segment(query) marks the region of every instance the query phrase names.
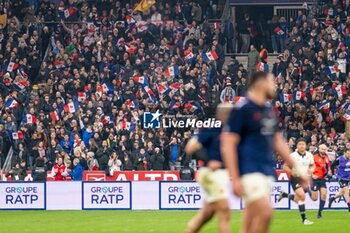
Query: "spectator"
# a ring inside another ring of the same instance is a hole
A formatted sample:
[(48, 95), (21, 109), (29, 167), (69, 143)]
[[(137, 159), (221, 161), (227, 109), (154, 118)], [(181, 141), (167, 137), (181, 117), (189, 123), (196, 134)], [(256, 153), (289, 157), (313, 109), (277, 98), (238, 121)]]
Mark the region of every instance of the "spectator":
[(240, 53), (247, 53), (250, 45), (250, 35), (249, 30), (250, 18), (249, 14), (245, 13), (244, 15), (244, 19), (243, 20), (239, 22), (238, 27), (238, 32), (242, 41), (242, 43)]
[(190, 168), (188, 163), (186, 163), (180, 170), (180, 179), (186, 181), (190, 181), (194, 180), (194, 176), (195, 172), (194, 171), (191, 167)]
[(94, 171), (99, 170), (99, 166), (98, 161), (94, 156), (94, 153), (92, 152), (88, 152), (87, 155), (87, 160), (88, 170), (90, 171)]
[[(8, 12), (6, 25), (0, 25), (0, 105), (1, 109), (0, 132), (0, 154), (3, 162), (12, 146), (15, 150), (15, 162), (19, 161), (17, 149), (21, 143), (29, 158), (28, 165), (32, 168), (38, 155), (44, 156), (46, 166), (51, 169), (58, 154), (62, 155), (64, 165), (70, 169), (74, 156), (79, 156), (81, 166), (92, 170), (97, 169), (107, 171), (109, 157), (113, 149), (119, 154), (125, 170), (153, 169), (153, 156), (157, 146), (164, 155), (164, 169), (179, 169), (185, 135), (194, 129), (180, 130), (174, 134), (174, 129), (145, 129), (141, 127), (143, 113), (159, 110), (164, 115), (186, 115), (193, 119), (205, 119), (209, 114), (211, 108), (221, 101), (235, 102), (246, 95), (249, 73), (255, 70), (258, 61), (252, 53), (247, 71), (235, 58), (225, 64), (225, 47), (232, 48), (230, 43), (235, 37), (235, 25), (231, 19), (221, 22), (222, 28), (214, 26), (208, 17), (220, 17), (221, 3), (216, 0), (209, 6), (207, 1), (158, 1), (146, 12), (131, 11), (134, 2), (110, 0), (100, 6), (95, 6), (89, 1), (62, 1), (58, 4), (44, 1), (38, 6), (29, 6), (21, 13), (17, 4), (7, 1), (0, 13)], [(275, 16), (273, 21), (266, 21), (261, 17), (254, 23), (246, 13), (243, 20), (238, 19), (237, 35), (240, 39), (241, 51), (247, 53), (251, 43), (258, 49), (262, 43), (269, 53), (278, 52), (273, 69), (278, 95), (271, 101), (278, 116), (279, 125), (287, 137), (304, 136), (312, 147), (330, 140), (331, 149), (340, 153), (346, 142), (344, 132), (345, 121), (349, 119), (346, 113), (349, 105), (349, 57), (348, 50), (350, 46), (348, 4), (338, 1), (334, 4), (327, 1), (326, 7), (311, 19), (301, 11), (292, 19), (285, 20), (283, 15)], [(76, 12), (66, 17), (63, 12), (72, 6)], [(214, 60), (206, 58), (208, 53), (218, 56)], [(15, 139), (18, 134), (24, 137)]]
[(259, 62), (260, 62), (260, 57), (259, 53), (254, 46), (255, 45), (251, 45), (250, 48), (250, 52), (248, 54), (248, 69), (251, 75), (255, 70), (256, 72), (256, 67)]
[[(63, 164), (63, 158), (60, 156), (56, 158), (57, 162), (53, 167), (51, 172), (51, 176), (55, 178), (53, 179), (56, 181), (60, 181), (65, 180), (68, 174), (67, 172), (67, 168), (65, 164)], [(43, 157), (38, 157), (41, 158)]]
[(121, 170), (122, 163), (121, 160), (119, 158), (119, 156), (117, 152), (115, 151), (113, 151), (110, 157), (108, 162), (109, 170), (109, 175), (112, 176), (113, 176), (114, 172), (122, 171)]
[(14, 181), (24, 181), (24, 180), (27, 175), (25, 164), (25, 161), (22, 162), (24, 163), (23, 165), (21, 161), (21, 165), (18, 163), (16, 163), (14, 167), (4, 176), (6, 177), (11, 177), (11, 180)]
[(180, 165), (181, 157), (183, 152), (181, 151), (183, 150), (179, 139), (177, 137), (173, 136), (170, 140), (170, 142), (168, 146), (169, 148), (170, 153), (169, 164), (170, 170), (174, 171), (175, 170), (180, 170)]
[(111, 152), (109, 148), (108, 149), (107, 141), (103, 140), (105, 141), (102, 141), (102, 147), (97, 150), (96, 154), (96, 158), (97, 158), (100, 170), (106, 171), (107, 173), (108, 169), (108, 164), (109, 158), (111, 154)]
[(155, 153), (150, 157), (150, 161), (152, 166), (152, 170), (163, 170), (164, 168), (164, 163), (165, 159), (164, 156), (159, 147), (156, 147), (155, 149)]
[(32, 173), (33, 179), (33, 181), (46, 181), (47, 177), (47, 168), (45, 164), (45, 161), (43, 157), (37, 157), (35, 163), (34, 168)]
[(135, 166), (136, 170), (141, 171), (148, 170), (149, 168), (149, 156), (145, 149), (143, 148), (142, 147), (137, 155), (136, 154), (135, 161)]
[(28, 161), (28, 152), (23, 143), (19, 143), (18, 146), (18, 150), (15, 151), (14, 156), (14, 164), (19, 163), (21, 163), (21, 161)]
[(71, 180), (78, 181), (82, 180), (83, 170), (82, 165), (81, 167), (79, 158), (75, 158), (73, 161), (73, 168), (72, 170), (68, 170), (69, 174), (72, 178), (73, 179)]
[[(123, 160), (124, 166), (124, 170), (129, 171), (135, 170), (135, 167), (133, 161), (130, 159), (128, 154), (125, 154), (124, 157), (124, 162)], [(136, 156), (135, 157), (136, 159)]]

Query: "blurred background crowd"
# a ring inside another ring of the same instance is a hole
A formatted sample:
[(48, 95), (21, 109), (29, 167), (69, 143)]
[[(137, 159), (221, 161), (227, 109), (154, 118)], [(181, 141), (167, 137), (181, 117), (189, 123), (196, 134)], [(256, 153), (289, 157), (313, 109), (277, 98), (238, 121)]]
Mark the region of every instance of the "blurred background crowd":
[[(345, 136), (345, 122), (350, 119), (349, 77), (350, 15), (350, 0), (320, 1), (321, 8), (314, 12), (307, 6), (291, 19), (276, 15), (267, 20), (251, 20), (249, 12), (242, 14), (242, 18), (223, 17), (226, 1), (216, 0), (202, 0), (198, 1), (132, 0), (67, 0), (61, 1), (39, 0), (0, 0), (0, 150), (1, 166), (7, 161), (13, 169), (9, 175), (21, 179), (27, 170), (44, 169), (59, 173), (60, 180), (70, 174), (73, 179), (80, 179), (82, 170), (103, 170), (110, 175), (121, 170), (177, 170), (191, 162), (182, 149), (194, 130), (190, 128), (146, 129), (142, 127), (143, 113), (160, 111), (163, 115), (184, 115), (198, 119), (206, 119), (212, 116), (216, 105), (221, 102), (235, 102), (245, 97), (250, 74), (256, 70), (271, 71), (276, 77), (277, 96), (272, 102), (278, 118), (280, 128), (284, 131), (291, 149), (295, 149), (295, 140), (301, 136), (307, 139), (310, 151), (314, 151), (320, 143), (325, 143), (331, 155), (340, 155), (350, 144)], [(246, 65), (240, 64), (234, 54), (246, 54), (248, 61)], [(282, 163), (276, 154), (276, 168), (280, 168)], [(267, 54), (274, 54), (272, 62)]]

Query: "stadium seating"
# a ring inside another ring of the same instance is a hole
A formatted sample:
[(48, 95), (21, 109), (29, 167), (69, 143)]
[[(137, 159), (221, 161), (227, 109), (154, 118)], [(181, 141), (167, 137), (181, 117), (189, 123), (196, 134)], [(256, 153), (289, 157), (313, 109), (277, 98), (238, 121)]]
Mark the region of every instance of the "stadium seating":
[[(222, 7), (218, 7), (219, 1), (210, 6), (203, 1), (159, 1), (148, 6), (139, 6), (137, 1), (101, 1), (94, 5), (89, 1), (62, 1), (58, 4), (48, 1), (8, 1), (0, 6), (0, 105), (1, 109), (0, 134), (1, 166), (7, 161), (10, 168), (24, 159), (29, 170), (33, 169), (36, 158), (43, 157), (49, 171), (56, 162), (57, 156), (62, 156), (67, 167), (72, 168), (72, 161), (76, 156), (84, 170), (102, 170), (109, 174), (121, 170), (164, 170), (177, 169), (191, 160), (183, 152), (183, 148), (194, 129), (188, 128), (148, 129), (143, 127), (143, 113), (160, 111), (163, 115), (184, 115), (199, 119), (205, 119), (211, 116), (216, 105), (220, 102), (234, 102), (246, 95), (250, 72), (260, 66), (262, 48), (278, 53), (268, 57), (269, 70), (276, 76), (277, 97), (272, 101), (279, 120), (279, 125), (287, 137), (291, 148), (295, 148), (295, 139), (303, 135), (311, 146), (326, 142), (334, 156), (341, 154), (345, 147), (350, 147), (344, 135), (345, 121), (350, 119), (348, 91), (349, 84), (348, 73), (349, 65), (350, 29), (349, 6), (339, 1), (328, 1), (314, 19), (302, 14), (291, 20), (276, 15), (264, 26), (264, 34), (259, 34), (258, 22), (236, 19), (238, 24), (228, 19), (220, 20)], [(225, 57), (225, 53), (234, 51), (232, 43), (244, 44), (241, 25), (246, 25), (257, 51), (251, 50), (244, 57), (244, 65), (240, 64), (235, 56)], [(269, 40), (253, 40), (256, 36)], [(277, 167), (281, 166), (277, 156)], [(253, 59), (258, 54), (258, 60)]]

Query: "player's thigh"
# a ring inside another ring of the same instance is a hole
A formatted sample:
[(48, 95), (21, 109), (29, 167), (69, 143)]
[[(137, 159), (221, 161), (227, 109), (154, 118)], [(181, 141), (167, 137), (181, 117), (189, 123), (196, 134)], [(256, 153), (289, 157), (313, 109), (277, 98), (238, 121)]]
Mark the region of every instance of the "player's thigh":
[(273, 177), (267, 176), (261, 173), (251, 173), (242, 176), (243, 195), (243, 199), (247, 207), (250, 203), (251, 203), (257, 200), (264, 199), (269, 199), (269, 198), (271, 194), (271, 189), (273, 181)]
[(271, 218), (273, 213), (273, 210), (269, 197), (261, 197), (261, 198), (251, 202), (246, 206), (251, 215), (259, 217), (263, 219), (267, 220)]
[(213, 216), (215, 212), (215, 206), (212, 204), (205, 201), (204, 202), (202, 209), (200, 210), (200, 214), (204, 221), (206, 221), (210, 220)]
[(302, 187), (300, 187), (296, 189), (295, 192), (295, 196), (297, 201), (305, 201), (305, 192)]
[(311, 191), (314, 192), (318, 192), (320, 190), (321, 186), (320, 181), (318, 180), (313, 180), (311, 187)]
[(223, 199), (225, 200), (220, 200), (212, 204), (214, 205), (215, 212), (218, 216), (218, 218), (223, 218), (228, 220), (230, 217), (230, 209), (228, 199)]
[(198, 179), (203, 191), (203, 197), (205, 201), (212, 204), (222, 200), (227, 200), (229, 196), (228, 188), (229, 178), (227, 171), (227, 170), (222, 169), (218, 169), (214, 171), (210, 169), (206, 168), (201, 168), (199, 172)]

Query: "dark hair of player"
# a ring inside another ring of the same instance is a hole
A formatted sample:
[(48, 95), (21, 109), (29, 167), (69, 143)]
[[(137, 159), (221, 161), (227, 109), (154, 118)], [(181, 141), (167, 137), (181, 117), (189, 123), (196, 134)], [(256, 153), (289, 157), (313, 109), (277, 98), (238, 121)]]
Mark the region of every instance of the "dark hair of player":
[(267, 73), (266, 73), (262, 71), (258, 71), (254, 72), (251, 76), (248, 84), (248, 88), (250, 88), (255, 85), (258, 81), (263, 80), (267, 78)]
[(300, 142), (305, 142), (303, 143), (307, 144), (307, 142), (305, 138), (299, 138), (296, 143), (296, 145)]

